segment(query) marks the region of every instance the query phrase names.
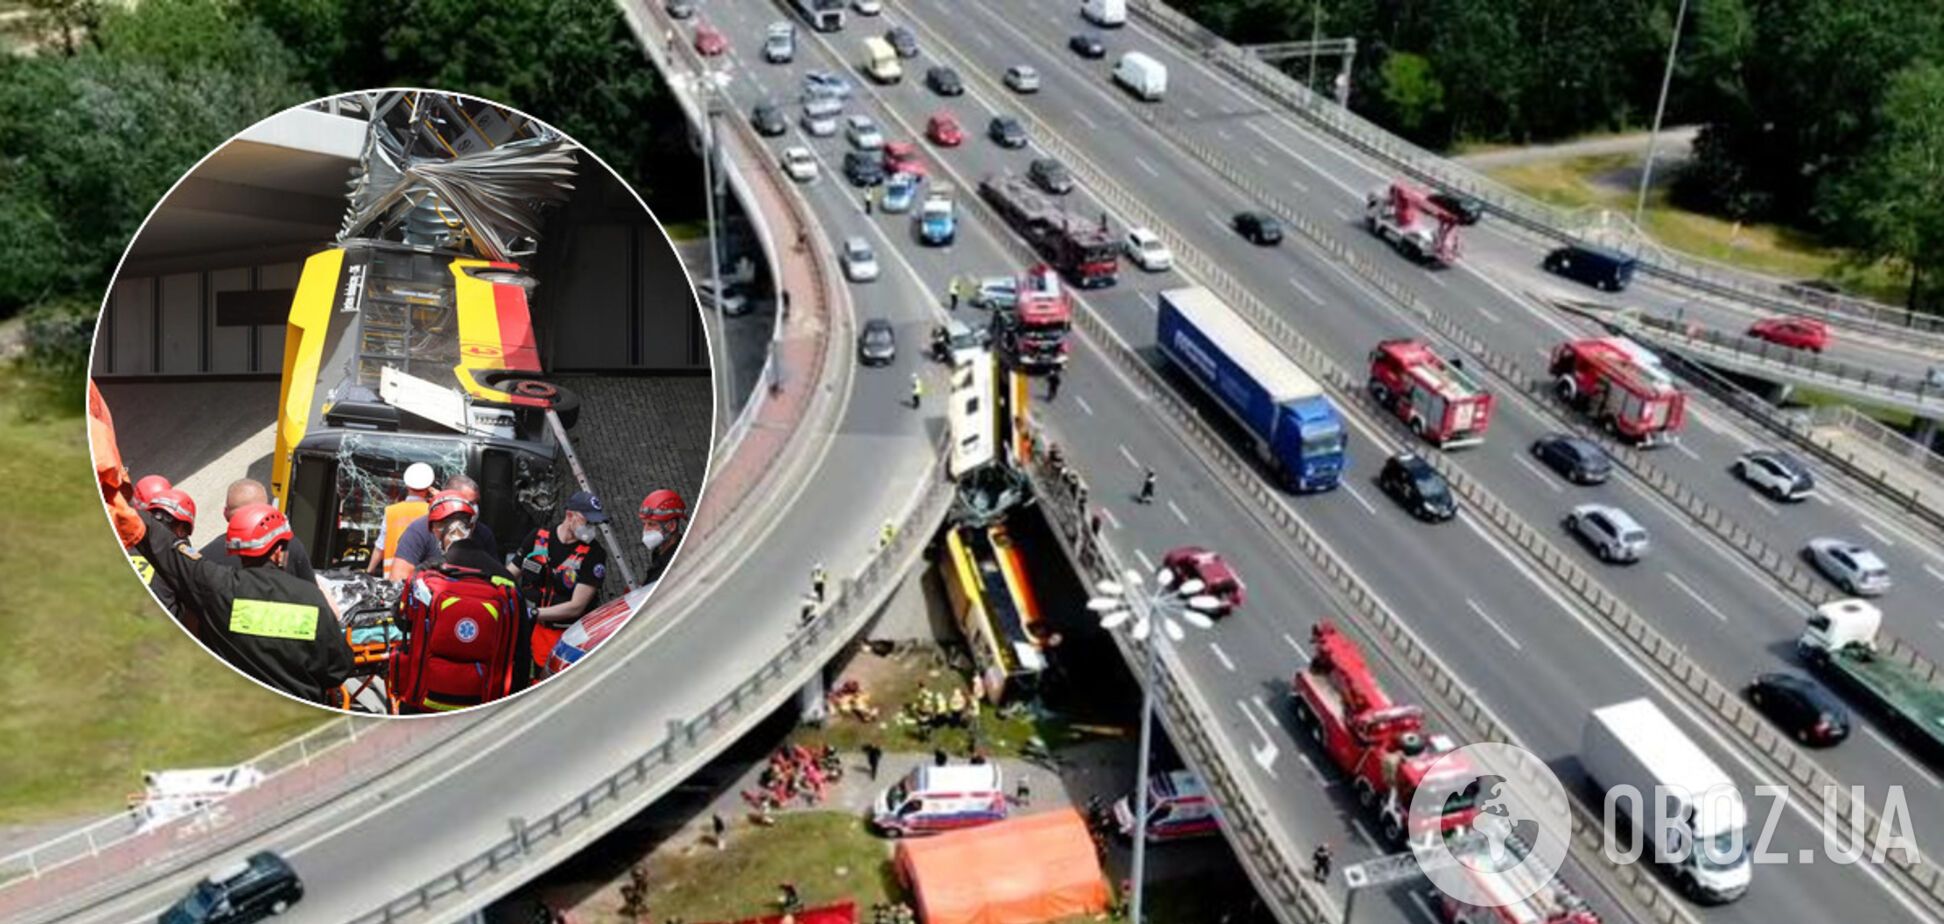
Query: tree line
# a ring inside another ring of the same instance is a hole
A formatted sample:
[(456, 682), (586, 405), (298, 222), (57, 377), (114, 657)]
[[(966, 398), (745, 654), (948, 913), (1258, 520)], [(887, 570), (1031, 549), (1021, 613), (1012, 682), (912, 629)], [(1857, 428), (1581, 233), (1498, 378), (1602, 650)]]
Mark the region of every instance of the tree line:
[[(1688, 0), (1668, 103), (1667, 124), (1701, 124), (1694, 157), (1673, 190), (1679, 203), (1740, 220), (1779, 221), (1854, 247), (1858, 261), (1890, 260), (1909, 272), (1911, 304), (1936, 311), (1944, 303), (1944, 139), (1944, 4), (1933, 0)], [(1592, 132), (1639, 129), (1651, 123), (1680, 0), (1174, 0), (1176, 6), (1237, 43), (1303, 40), (1316, 29), (1327, 37), (1355, 37), (1359, 46), (1352, 82), (1351, 108), (1418, 143), (1445, 150), (1463, 142), (1530, 144)]]

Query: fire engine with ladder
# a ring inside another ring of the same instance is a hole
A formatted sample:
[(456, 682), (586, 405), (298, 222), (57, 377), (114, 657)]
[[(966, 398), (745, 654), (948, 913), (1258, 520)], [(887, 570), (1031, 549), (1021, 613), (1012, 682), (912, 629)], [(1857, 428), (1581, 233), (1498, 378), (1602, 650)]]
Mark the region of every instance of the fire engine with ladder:
[(1367, 196), (1365, 215), (1367, 228), (1378, 237), (1388, 242), (1401, 254), (1417, 262), (1447, 267), (1456, 262), (1459, 252), (1458, 217), (1431, 200), (1424, 190), (1400, 180), (1392, 182), (1387, 189), (1372, 190)]
[(1620, 438), (1646, 447), (1672, 442), (1684, 422), (1685, 396), (1653, 353), (1623, 338), (1608, 337), (1569, 341), (1555, 348), (1549, 367), (1559, 397)]
[[(1475, 895), (1489, 899), (1486, 905), (1473, 904), (1439, 889), (1442, 917), (1449, 924), (1601, 924), (1601, 919), (1581, 896), (1571, 890), (1560, 880), (1524, 863), (1499, 872), (1475, 868), (1460, 854), (1454, 858), (1476, 889)], [(1544, 883), (1534, 882), (1542, 876), (1548, 876)]]
[[(1414, 705), (1394, 705), (1377, 682), (1357, 644), (1327, 620), (1312, 627), (1312, 659), (1292, 680), (1292, 694), (1297, 722), (1343, 773), (1352, 778), (1359, 804), (1377, 813), (1383, 838), (1394, 843), (1467, 831), (1477, 813), (1475, 793), (1463, 791), (1459, 784), (1472, 778), (1468, 766), (1456, 756), (1435, 767), (1440, 757), (1457, 748), (1447, 735), (1426, 735), (1422, 710)], [(1412, 824), (1409, 814), (1413, 796), (1425, 785), (1453, 789), (1436, 829)]]
[(1455, 363), (1447, 363), (1422, 341), (1399, 339), (1382, 341), (1371, 351), (1368, 387), (1374, 399), (1410, 427), (1417, 436), (1445, 449), (1482, 443), (1490, 421), (1494, 398)]

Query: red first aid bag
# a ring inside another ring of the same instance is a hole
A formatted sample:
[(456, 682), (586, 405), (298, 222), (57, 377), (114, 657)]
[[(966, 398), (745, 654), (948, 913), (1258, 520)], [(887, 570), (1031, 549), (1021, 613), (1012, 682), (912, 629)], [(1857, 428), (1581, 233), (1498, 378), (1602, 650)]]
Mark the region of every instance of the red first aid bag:
[(404, 642), (391, 653), (387, 669), (387, 684), (390, 697), (402, 713), (450, 711), (498, 699), (524, 687), (527, 675), (523, 643), (531, 626), (516, 585), (509, 577), (451, 565), (416, 573), (400, 605)]

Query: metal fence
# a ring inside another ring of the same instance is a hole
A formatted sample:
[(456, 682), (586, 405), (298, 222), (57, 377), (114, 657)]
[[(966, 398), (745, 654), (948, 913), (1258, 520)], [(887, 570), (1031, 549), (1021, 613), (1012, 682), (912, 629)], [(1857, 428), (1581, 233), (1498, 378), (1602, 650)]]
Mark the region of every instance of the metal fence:
[[(1787, 348), (1765, 340), (1682, 322), (1681, 319), (1642, 315), (1618, 323), (1635, 325), (1645, 329), (1646, 336), (1671, 343), (1673, 348), (1722, 357), (1722, 363), (1768, 364), (1785, 368), (1788, 374), (1806, 383), (1878, 398), (1918, 412), (1944, 416), (1944, 379), (1885, 372), (1880, 368), (1824, 358), (1820, 353)], [(1785, 375), (1777, 370), (1768, 374)]]
[(1826, 405), (1813, 408), (1809, 423), (1812, 428), (1837, 428), (1862, 441), (1870, 444), (1890, 458), (1908, 464), (1917, 475), (1938, 481), (1938, 488), (1944, 488), (1944, 457), (1900, 432), (1848, 406), (1842, 405)]
[[(1494, 213), (1543, 238), (1564, 243), (1581, 239), (1568, 212), (1520, 193), (1411, 144), (1339, 106), (1273, 66), (1263, 62), (1159, 0), (1131, 0), (1130, 10), (1225, 73), (1329, 134), (1419, 180), (1475, 197)], [(1743, 302), (1764, 310), (1820, 318), (1828, 322), (1906, 340), (1921, 339), (1934, 348), (1944, 349), (1944, 317), (1916, 313), (1870, 301), (1820, 293), (1809, 299), (1806, 289), (1744, 271), (1636, 243), (1632, 249), (1642, 258), (1641, 271), (1691, 289)]]

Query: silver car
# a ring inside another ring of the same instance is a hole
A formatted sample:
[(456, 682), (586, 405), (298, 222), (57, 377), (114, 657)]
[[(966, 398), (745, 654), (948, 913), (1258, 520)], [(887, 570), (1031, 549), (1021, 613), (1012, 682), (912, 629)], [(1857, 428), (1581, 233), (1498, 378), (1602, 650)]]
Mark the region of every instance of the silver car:
[(852, 282), (869, 282), (878, 278), (880, 269), (873, 250), (868, 242), (862, 237), (852, 237), (844, 240), (840, 257), (840, 262), (846, 278)]
[(851, 114), (846, 117), (846, 137), (857, 150), (870, 151), (882, 149), (884, 143), (884, 138), (875, 120), (867, 114)]
[(1039, 91), (1041, 82), (1039, 73), (1035, 68), (1029, 65), (1016, 65), (1011, 67), (1005, 72), (1004, 81), (1008, 87), (1019, 93), (1031, 93)]
[(1600, 504), (1585, 504), (1574, 507), (1566, 519), (1567, 528), (1589, 545), (1601, 560), (1607, 562), (1636, 562), (1644, 556), (1650, 546), (1647, 531), (1625, 511), (1613, 506)]
[(1890, 589), (1892, 582), (1885, 563), (1874, 551), (1844, 539), (1822, 537), (1810, 540), (1804, 551), (1810, 562), (1832, 582), (1853, 596), (1878, 596)]

